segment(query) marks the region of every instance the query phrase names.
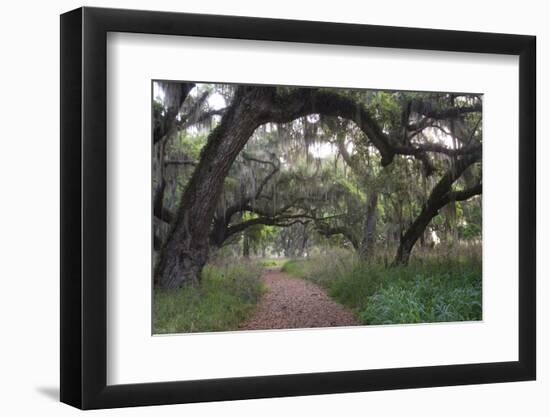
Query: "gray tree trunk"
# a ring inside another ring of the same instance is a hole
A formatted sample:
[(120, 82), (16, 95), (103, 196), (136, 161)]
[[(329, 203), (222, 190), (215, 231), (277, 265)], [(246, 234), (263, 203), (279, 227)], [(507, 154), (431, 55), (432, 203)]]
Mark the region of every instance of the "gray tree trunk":
[(181, 198), (179, 209), (173, 227), (159, 258), (155, 272), (155, 284), (162, 288), (176, 288), (186, 284), (196, 285), (200, 283), (201, 272), (208, 258), (209, 246), (209, 236), (211, 224), (224, 181), (233, 162), (257, 127), (262, 124), (261, 111), (264, 90), (259, 88), (240, 88), (236, 93), (232, 104), (227, 110), (221, 122), (209, 136), (207, 143), (202, 151), (200, 160)]
[(369, 198), (367, 202), (364, 225), (363, 228), (363, 236), (360, 248), (360, 257), (365, 260), (371, 260), (374, 251), (374, 247), (376, 232), (377, 211), (378, 197), (378, 191), (374, 190), (370, 194)]
[(243, 257), (245, 258), (249, 258), (250, 256), (250, 241), (248, 235), (245, 233), (243, 236)]
[(421, 212), (418, 216), (401, 237), (399, 245), (393, 265), (407, 265), (409, 261), (412, 250), (416, 242), (424, 232), (426, 228), (431, 221), (439, 212), (439, 210), (452, 201), (460, 201), (468, 199), (477, 194), (481, 194), (482, 190), (481, 183), (475, 186), (460, 192), (452, 192), (452, 184), (457, 180), (468, 167), (481, 159), (481, 152), (456, 161), (454, 165), (440, 180), (433, 189)]

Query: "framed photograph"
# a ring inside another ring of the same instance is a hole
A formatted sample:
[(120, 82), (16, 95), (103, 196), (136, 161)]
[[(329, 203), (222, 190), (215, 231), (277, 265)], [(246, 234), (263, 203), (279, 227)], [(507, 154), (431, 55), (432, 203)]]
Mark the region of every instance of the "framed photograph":
[(83, 7), (61, 15), (61, 402), (88, 409), (534, 380), (536, 375), (535, 37), (531, 36)]

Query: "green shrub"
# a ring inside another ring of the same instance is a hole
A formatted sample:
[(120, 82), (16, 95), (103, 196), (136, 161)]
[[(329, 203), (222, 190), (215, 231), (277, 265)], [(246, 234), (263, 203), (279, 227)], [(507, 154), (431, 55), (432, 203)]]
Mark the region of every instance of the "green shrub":
[(253, 310), (264, 290), (261, 281), (262, 267), (254, 263), (241, 262), (222, 266), (208, 265), (203, 269), (201, 287), (185, 287), (175, 290), (165, 290), (155, 289), (153, 305), (153, 330), (154, 334), (167, 333), (199, 332), (236, 330), (239, 324), (243, 322)]
[(330, 283), (328, 290), (329, 295), (345, 305), (357, 311), (361, 310), (365, 306), (368, 297), (375, 293), (379, 288), (382, 281), (386, 278), (387, 272), (381, 266), (371, 266), (356, 262), (352, 268), (344, 275)]
[(281, 271), (297, 277), (306, 278), (308, 274), (308, 270), (309, 270), (312, 264), (304, 260), (290, 260), (283, 264)]
[(333, 249), (325, 253), (311, 258), (300, 259), (296, 259), (288, 261), (282, 266), (282, 271), (294, 276), (304, 278), (324, 287), (329, 287), (331, 283), (340, 279), (348, 275), (351, 269), (355, 268), (356, 261), (352, 253), (347, 250)]
[(422, 275), (418, 274), (414, 280), (398, 280), (382, 287), (372, 296), (368, 297), (360, 314), (362, 321), (367, 324), (386, 324), (436, 322), (481, 320), (482, 315), (481, 296), (481, 284), (480, 275), (474, 271), (467, 273), (441, 273), (431, 274), (427, 271)]

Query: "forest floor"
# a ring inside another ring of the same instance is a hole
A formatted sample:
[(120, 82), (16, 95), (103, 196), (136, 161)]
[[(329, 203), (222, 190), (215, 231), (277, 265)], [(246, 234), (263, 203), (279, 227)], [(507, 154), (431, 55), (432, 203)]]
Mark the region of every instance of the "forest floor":
[(300, 328), (347, 326), (360, 325), (359, 321), (349, 309), (331, 299), (322, 288), (303, 279), (291, 277), (277, 269), (268, 269), (264, 272), (263, 279), (264, 283), (267, 288), (267, 292), (262, 298), (255, 312), (239, 329), (246, 330), (254, 330)]

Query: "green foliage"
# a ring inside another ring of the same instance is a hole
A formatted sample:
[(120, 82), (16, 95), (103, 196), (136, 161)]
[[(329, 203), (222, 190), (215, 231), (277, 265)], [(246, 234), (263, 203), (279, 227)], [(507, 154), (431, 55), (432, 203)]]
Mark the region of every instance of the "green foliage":
[(477, 238), (481, 238), (482, 230), (481, 226), (480, 224), (472, 223), (468, 223), (464, 225), (458, 225), (458, 230), (459, 234), (463, 239), (468, 240), (472, 240)]
[(262, 267), (267, 268), (282, 267), (287, 261), (286, 259), (282, 258), (278, 259), (263, 259), (259, 261), (259, 263)]
[(470, 204), (467, 206), (468, 210), (468, 215), (462, 216), (462, 222), (459, 222), (457, 227), (459, 236), (463, 239), (468, 240), (481, 239), (482, 235), (482, 221), (481, 208), (480, 204)]
[(174, 150), (178, 152), (182, 153), (187, 156), (188, 159), (194, 160), (198, 160), (200, 156), (201, 151), (206, 143), (207, 139), (207, 135), (203, 133), (197, 134), (189, 134), (184, 131), (179, 133), (179, 135), (173, 146)]
[(351, 308), (358, 316), (364, 324), (393, 324), (481, 320), (482, 315), (481, 300), (481, 260), (469, 249), (460, 253), (460, 248), (454, 248), (455, 255), (452, 259), (444, 256), (425, 257), (411, 262), (410, 266), (389, 267), (376, 263), (367, 264), (348, 254), (330, 252), (314, 259), (289, 261), (283, 267), (284, 272), (310, 280), (326, 288), (329, 295), (339, 302)]
[(482, 315), (480, 270), (473, 268), (461, 269), (443, 272), (426, 268), (423, 274), (418, 274), (412, 279), (399, 279), (382, 286), (371, 296), (367, 298), (364, 308), (360, 313), (361, 320), (367, 324), (393, 324), (481, 320)]
[(378, 91), (372, 94), (371, 102), (371, 106), (375, 107), (378, 111), (381, 117), (386, 119), (389, 122), (399, 118), (401, 111), (401, 104), (399, 100), (400, 93), (394, 93), (386, 91)]
[(155, 289), (154, 296), (153, 332), (157, 334), (170, 333), (221, 331), (236, 330), (239, 324), (243, 322), (253, 310), (264, 291), (261, 279), (262, 268), (258, 263), (241, 262), (223, 266), (207, 265), (203, 270), (201, 287), (184, 287), (177, 290), (165, 290)]
[(297, 277), (304, 278), (308, 277), (310, 275), (309, 272), (312, 266), (310, 262), (306, 260), (302, 259), (303, 260), (290, 260), (285, 262), (282, 267), (281, 271)]
[(366, 193), (354, 183), (347, 178), (341, 177), (336, 180), (338, 184), (344, 187), (344, 188), (350, 196), (348, 198), (355, 196), (357, 196), (359, 203), (365, 203), (366, 199)]

